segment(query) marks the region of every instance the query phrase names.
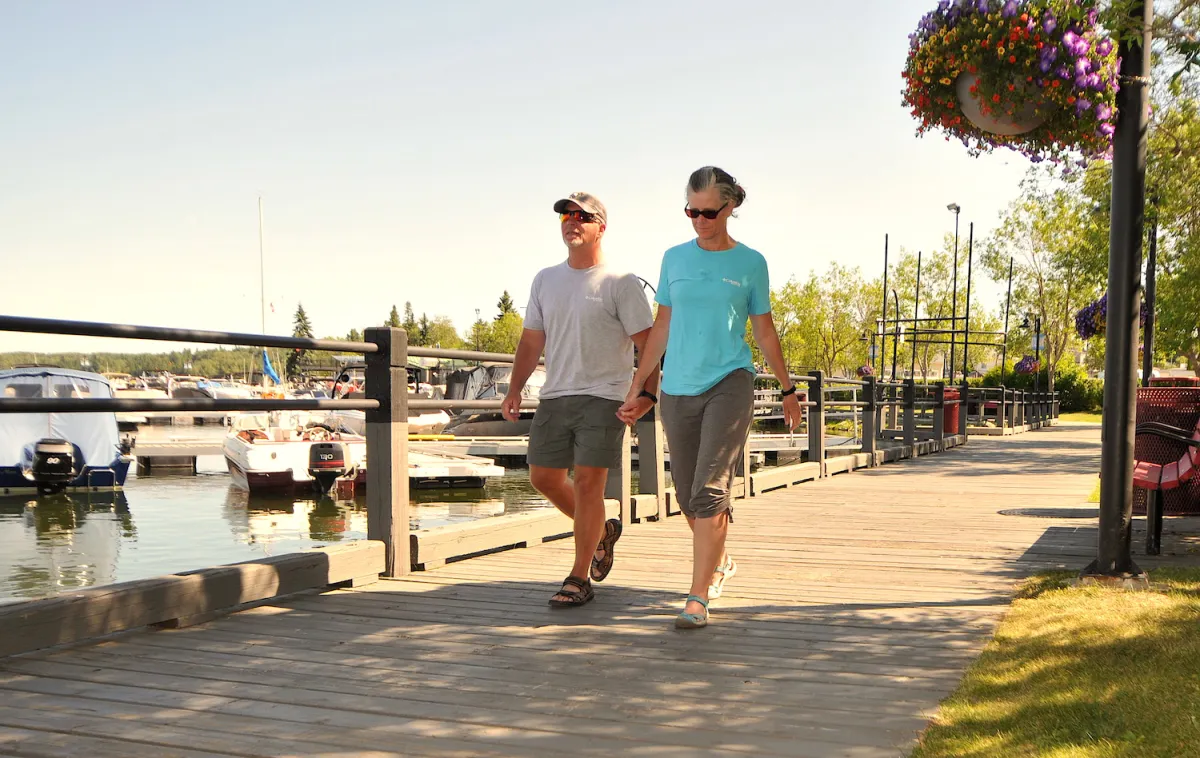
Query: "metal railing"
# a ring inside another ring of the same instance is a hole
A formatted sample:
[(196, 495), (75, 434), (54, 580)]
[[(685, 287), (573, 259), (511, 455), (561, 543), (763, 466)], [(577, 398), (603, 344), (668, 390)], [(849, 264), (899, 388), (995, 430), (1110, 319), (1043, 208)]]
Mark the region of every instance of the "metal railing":
[[(374, 326), (365, 330), (365, 342), (359, 342), (7, 316), (0, 316), (0, 331), (345, 352), (364, 355), (366, 387), (364, 399), (312, 399), (0, 398), (0, 413), (198, 411), (289, 411), (364, 410), (366, 415), (368, 538), (385, 544), (386, 576), (399, 576), (410, 572), (408, 449), (407, 419), (409, 410), (499, 410), (503, 400), (409, 399), (407, 369), (408, 357), (420, 357), (513, 363), (513, 354), (409, 346), (405, 329)], [(942, 382), (918, 386), (913, 379), (895, 382), (825, 376), (820, 370), (790, 378), (803, 387), (808, 461), (826, 465), (826, 415), (834, 408), (851, 409), (855, 416), (861, 411), (861, 451), (875, 456), (882, 440), (900, 438), (915, 456), (917, 438), (941, 440), (953, 434), (966, 435), (970, 403), (982, 406), (990, 394), (999, 393), (999, 422), (1020, 425), (1057, 417), (1058, 394), (1024, 392), (1002, 388), (949, 388)], [(655, 408), (637, 423), (639, 470), (638, 495), (655, 496), (657, 518), (668, 514), (664, 473), (665, 439)], [(631, 478), (631, 432), (626, 428), (621, 464), (610, 471), (605, 496), (621, 501), (621, 520), (628, 524), (633, 518)], [(739, 468), (743, 496), (750, 496), (750, 444), (746, 444)], [(947, 432), (945, 425), (946, 408), (960, 406), (958, 429)], [(755, 401), (754, 407), (781, 408), (782, 400)], [(959, 389), (961, 399), (946, 399), (946, 389)], [(538, 401), (529, 398), (520, 407), (535, 408)], [(772, 374), (758, 374), (758, 379), (775, 380)], [(851, 400), (830, 397), (849, 392)]]

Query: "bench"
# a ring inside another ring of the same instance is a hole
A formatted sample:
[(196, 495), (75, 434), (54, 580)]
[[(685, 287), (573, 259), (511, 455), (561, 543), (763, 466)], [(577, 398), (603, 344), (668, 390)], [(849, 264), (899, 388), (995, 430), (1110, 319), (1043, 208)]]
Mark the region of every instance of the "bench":
[(1176, 489), (1200, 472), (1200, 420), (1191, 432), (1161, 422), (1145, 422), (1135, 426), (1135, 435), (1150, 435), (1181, 444), (1184, 452), (1177, 460), (1162, 464), (1139, 460), (1134, 460), (1133, 485), (1147, 492), (1146, 516), (1147, 520), (1146, 554), (1157, 555), (1161, 552), (1161, 538), (1163, 515), (1163, 492)]

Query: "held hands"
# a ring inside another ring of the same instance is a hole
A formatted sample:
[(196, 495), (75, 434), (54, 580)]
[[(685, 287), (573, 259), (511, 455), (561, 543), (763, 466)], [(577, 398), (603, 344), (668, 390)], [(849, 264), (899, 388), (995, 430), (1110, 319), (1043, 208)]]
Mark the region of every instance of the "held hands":
[(510, 392), (505, 397), (502, 403), (501, 410), (503, 416), (507, 421), (514, 422), (519, 420), (522, 397), (520, 392), (514, 393)]
[(654, 404), (650, 398), (639, 396), (643, 389), (644, 385), (635, 382), (627, 395), (625, 402), (617, 411), (616, 416), (624, 423), (631, 426), (636, 423), (639, 418), (649, 411)]
[(783, 413), (786, 426), (790, 431), (794, 431), (799, 425), (802, 419), (802, 410), (797, 394), (793, 393), (782, 398)]

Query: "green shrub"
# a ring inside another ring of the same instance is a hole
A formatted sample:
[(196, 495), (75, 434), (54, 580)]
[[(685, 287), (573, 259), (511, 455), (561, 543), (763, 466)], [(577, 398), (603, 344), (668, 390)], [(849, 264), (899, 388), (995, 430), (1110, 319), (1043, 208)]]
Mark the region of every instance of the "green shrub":
[[(1064, 363), (1055, 371), (1055, 390), (1060, 393), (1060, 412), (1086, 412), (1099, 410), (1103, 402), (1103, 382), (1088, 377), (1082, 369), (1071, 363)], [(1031, 392), (1034, 388), (1034, 374), (1016, 374), (1011, 363), (1003, 372), (1004, 387)], [(981, 381), (983, 387), (997, 387), (1001, 385), (1001, 367), (995, 367), (987, 372)], [(1047, 369), (1043, 369), (1038, 375), (1038, 388), (1045, 390), (1049, 386)]]

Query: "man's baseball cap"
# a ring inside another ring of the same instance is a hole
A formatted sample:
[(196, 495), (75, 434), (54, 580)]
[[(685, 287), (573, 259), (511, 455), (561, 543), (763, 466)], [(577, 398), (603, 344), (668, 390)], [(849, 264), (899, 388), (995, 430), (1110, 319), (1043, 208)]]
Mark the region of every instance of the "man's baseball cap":
[(574, 202), (583, 210), (596, 216), (602, 225), (607, 225), (607, 215), (605, 205), (594, 196), (585, 192), (573, 192), (565, 198), (559, 200), (554, 203), (553, 210), (557, 213), (565, 213), (568, 203)]

